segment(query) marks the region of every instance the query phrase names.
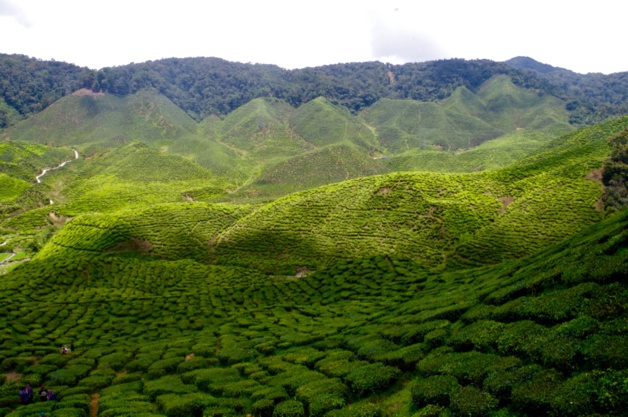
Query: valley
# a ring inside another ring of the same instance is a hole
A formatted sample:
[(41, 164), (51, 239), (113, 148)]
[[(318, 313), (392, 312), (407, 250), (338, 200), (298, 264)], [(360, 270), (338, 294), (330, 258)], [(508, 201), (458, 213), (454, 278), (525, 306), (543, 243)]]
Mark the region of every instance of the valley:
[[(44, 414), (55, 417), (112, 416), (401, 417), (436, 416), (621, 415), (627, 407), (628, 216), (626, 199), (628, 116), (609, 117), (586, 126), (575, 125), (565, 98), (529, 74), (491, 63), (451, 61), (418, 68), (391, 68), (399, 85), (408, 85), (408, 97), (388, 97), (372, 76), (358, 75), (346, 82), (330, 67), (290, 74), (303, 82), (288, 90), (278, 69), (266, 68), (265, 80), (277, 93), (262, 97), (230, 95), (235, 108), (204, 115), (200, 105), (226, 109), (226, 96), (214, 92), (219, 101), (189, 101), (176, 82), (124, 93), (107, 91), (62, 96), (40, 111), (14, 116), (0, 134), (0, 416), (17, 417)], [(18, 389), (26, 384), (53, 389), (59, 401), (19, 405)], [(356, 79), (381, 93), (376, 100), (351, 107)], [(97, 73), (102, 85), (122, 85), (119, 73), (109, 68)], [(462, 66), (462, 81), (435, 81)], [(156, 62), (151, 78), (173, 63)], [(379, 73), (379, 65), (366, 63), (363, 74)], [(439, 95), (422, 100), (432, 82)], [(597, 116), (579, 111), (580, 119)], [(62, 356), (61, 346), (74, 347)]]

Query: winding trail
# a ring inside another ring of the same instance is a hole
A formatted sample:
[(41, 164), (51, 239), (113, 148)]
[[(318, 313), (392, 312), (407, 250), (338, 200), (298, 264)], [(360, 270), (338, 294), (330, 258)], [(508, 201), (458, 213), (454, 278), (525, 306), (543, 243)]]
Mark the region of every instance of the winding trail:
[(17, 255), (18, 254), (14, 252), (10, 252), (11, 254), (10, 256), (5, 259), (0, 261), (0, 265), (5, 264), (3, 263), (8, 263), (11, 259)]
[[(41, 178), (42, 177), (48, 172), (52, 170), (58, 169), (64, 166), (68, 163), (72, 161), (73, 160), (66, 160), (68, 161), (63, 161), (63, 162), (56, 166), (51, 168), (47, 168), (43, 169), (42, 173), (36, 176), (36, 179), (37, 183), (41, 183), (40, 177)], [(75, 155), (74, 161), (75, 160), (79, 158), (79, 154), (77, 150), (75, 149), (71, 149), (74, 151)]]

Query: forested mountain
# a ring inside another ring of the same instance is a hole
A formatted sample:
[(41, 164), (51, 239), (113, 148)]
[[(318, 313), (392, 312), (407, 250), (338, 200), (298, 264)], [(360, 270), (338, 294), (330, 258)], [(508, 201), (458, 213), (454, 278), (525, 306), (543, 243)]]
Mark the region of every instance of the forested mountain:
[(81, 74), (87, 69), (63, 62), (49, 61), (43, 61), (21, 55), (12, 55), (0, 54), (0, 129), (17, 121), (19, 115), (24, 116), (39, 112), (63, 96), (72, 93), (81, 85)]
[(166, 96), (195, 119), (199, 120), (211, 114), (226, 115), (254, 98), (271, 97), (281, 99), (296, 107), (320, 96), (346, 107), (354, 112), (365, 108), (382, 98), (428, 101), (440, 100), (449, 96), (459, 87), (465, 87), (473, 91), (491, 77), (501, 74), (508, 75), (516, 85), (533, 90), (539, 94), (555, 95), (567, 102), (567, 110), (572, 113), (571, 123), (575, 125), (589, 124), (611, 116), (625, 113), (628, 100), (628, 76), (624, 73), (608, 75), (596, 74), (583, 75), (541, 64), (534, 65), (521, 57), (502, 63), (485, 60), (470, 60), (454, 59), (397, 65), (374, 62), (338, 64), (311, 68), (288, 70), (272, 65), (236, 63), (217, 58), (172, 58), (93, 70), (55, 61), (43, 61), (19, 55), (0, 55), (0, 97), (5, 103), (0, 100), (0, 127), (15, 123), (16, 113), (25, 116), (38, 112), (59, 98), (81, 87), (123, 96), (136, 93), (143, 89), (151, 88)]
[(580, 74), (566, 69), (556, 67), (538, 62), (528, 57), (516, 57), (504, 62), (510, 66), (539, 78), (556, 87), (552, 93), (568, 101), (566, 107), (571, 113), (571, 123), (575, 125), (591, 124), (609, 117), (628, 113), (628, 72), (623, 72), (606, 75), (599, 73)]

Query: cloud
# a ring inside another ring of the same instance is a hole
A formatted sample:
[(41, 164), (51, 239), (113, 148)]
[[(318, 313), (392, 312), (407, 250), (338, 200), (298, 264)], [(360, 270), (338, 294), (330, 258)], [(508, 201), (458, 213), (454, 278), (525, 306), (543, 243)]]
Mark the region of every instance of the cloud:
[(29, 21), (23, 12), (9, 0), (0, 0), (0, 16), (6, 16), (14, 18), (19, 24), (25, 27), (30, 27), (31, 25)]
[(373, 56), (378, 60), (389, 61), (394, 63), (421, 62), (442, 58), (445, 54), (437, 44), (430, 39), (430, 37), (413, 28), (407, 28), (402, 26), (398, 26), (382, 20), (377, 20), (374, 25), (371, 32), (371, 48)]

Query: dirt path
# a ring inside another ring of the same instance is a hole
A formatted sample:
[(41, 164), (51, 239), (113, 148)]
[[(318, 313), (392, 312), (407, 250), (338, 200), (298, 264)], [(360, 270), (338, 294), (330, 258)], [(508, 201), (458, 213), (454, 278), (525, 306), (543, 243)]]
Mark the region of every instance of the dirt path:
[(10, 372), (5, 374), (7, 383), (8, 382), (18, 382), (21, 380), (22, 374), (15, 372)]
[(90, 409), (90, 416), (93, 417), (97, 417), (98, 409), (98, 403), (100, 394), (98, 393), (93, 393), (95, 394), (91, 394)]
[[(67, 160), (69, 161), (64, 161), (58, 165), (54, 167), (50, 168), (46, 168), (42, 170), (42, 173), (36, 176), (36, 179), (37, 183), (41, 183), (41, 182), (40, 178), (44, 176), (47, 172), (60, 168), (64, 166), (68, 163), (72, 161), (73, 160)], [(79, 154), (77, 150), (75, 149), (71, 149), (74, 151), (75, 155), (74, 161), (75, 160), (79, 158)]]
[(11, 259), (17, 255), (15, 252), (11, 252), (11, 255), (5, 259), (0, 261), (0, 265), (5, 264), (3, 263), (8, 263)]

